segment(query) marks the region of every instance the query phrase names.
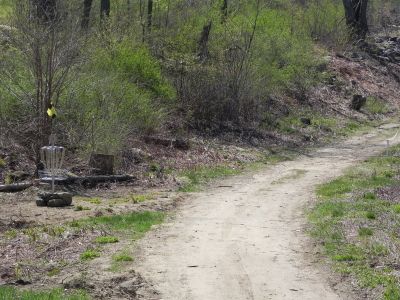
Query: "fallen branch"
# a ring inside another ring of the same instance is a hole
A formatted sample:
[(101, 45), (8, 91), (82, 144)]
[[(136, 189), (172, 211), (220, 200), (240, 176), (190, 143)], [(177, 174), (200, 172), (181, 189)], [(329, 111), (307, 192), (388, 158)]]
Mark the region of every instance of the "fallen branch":
[[(56, 184), (65, 185), (74, 184), (78, 184), (86, 186), (95, 186), (96, 184), (110, 182), (123, 182), (132, 181), (136, 179), (136, 177), (129, 175), (94, 175), (92, 176), (74, 176), (68, 177), (64, 179), (57, 179), (55, 180)], [(51, 178), (45, 178), (40, 181), (47, 183), (51, 183)]]
[(0, 185), (0, 192), (9, 193), (19, 192), (27, 189), (32, 186), (33, 186), (33, 183), (20, 183), (18, 184), (12, 184), (4, 185)]

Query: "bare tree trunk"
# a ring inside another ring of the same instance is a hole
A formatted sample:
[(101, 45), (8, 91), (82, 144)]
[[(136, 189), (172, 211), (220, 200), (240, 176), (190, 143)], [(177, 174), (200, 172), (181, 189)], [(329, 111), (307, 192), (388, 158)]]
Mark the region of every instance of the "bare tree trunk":
[(150, 34), (151, 31), (153, 16), (153, 0), (148, 0), (147, 15), (147, 29)]
[(353, 33), (357, 38), (364, 39), (369, 29), (368, 27), (367, 12), (368, 4), (368, 0), (343, 0), (343, 4), (345, 9), (346, 22), (351, 29)]
[(223, 2), (221, 8), (221, 23), (225, 23), (228, 16), (228, 0), (223, 0)]
[(88, 29), (89, 25), (91, 9), (92, 9), (92, 0), (84, 0), (83, 15), (83, 16), (81, 24), (82, 29)]
[(110, 4), (110, 0), (101, 0), (100, 15), (102, 20), (105, 17), (109, 17), (110, 15), (110, 10), (111, 8)]
[(204, 26), (198, 43), (198, 55), (200, 62), (204, 62), (208, 59), (209, 55), (208, 46), (209, 37), (212, 26), (212, 22), (210, 20), (209, 23)]

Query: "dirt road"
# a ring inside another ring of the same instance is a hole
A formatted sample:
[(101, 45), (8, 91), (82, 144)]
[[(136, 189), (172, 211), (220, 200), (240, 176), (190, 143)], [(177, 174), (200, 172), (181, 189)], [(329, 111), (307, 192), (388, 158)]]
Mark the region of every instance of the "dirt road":
[(351, 299), (350, 295), (340, 296), (330, 287), (325, 273), (317, 267), (308, 253), (310, 243), (304, 230), (306, 221), (305, 208), (313, 203), (315, 186), (341, 174), (345, 169), (368, 157), (383, 151), (386, 144), (386, 138), (396, 132), (395, 125), (381, 127), (373, 132), (342, 142), (334, 147), (321, 149), (308, 156), (302, 156), (293, 161), (284, 162), (254, 174), (248, 174), (224, 180), (206, 191), (195, 195), (185, 202), (174, 217), (170, 221), (151, 233), (139, 243), (136, 269), (149, 281), (160, 294), (150, 298), (169, 300), (193, 299), (204, 300), (285, 299), (318, 300)]

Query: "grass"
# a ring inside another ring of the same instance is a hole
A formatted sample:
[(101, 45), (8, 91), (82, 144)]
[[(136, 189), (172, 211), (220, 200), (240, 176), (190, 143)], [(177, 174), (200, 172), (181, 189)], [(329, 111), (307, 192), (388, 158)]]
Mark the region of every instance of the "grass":
[[(400, 184), (399, 175), (400, 158), (398, 155), (400, 147), (396, 146), (389, 151), (389, 156), (383, 155), (372, 158), (364, 162), (359, 166), (348, 171), (345, 175), (319, 186), (316, 191), (320, 201), (310, 210), (309, 219), (312, 225), (311, 235), (319, 241), (324, 250), (324, 254), (332, 261), (334, 269), (340, 273), (352, 276), (362, 288), (382, 291), (381, 298), (386, 300), (399, 299), (400, 291), (399, 279), (395, 274), (392, 266), (396, 264), (393, 251), (397, 252), (397, 248), (400, 244), (400, 239), (397, 233), (400, 228), (400, 204), (380, 199), (376, 192), (377, 188)], [(375, 268), (376, 264), (381, 267)]]
[(111, 272), (117, 272), (121, 270), (121, 268), (122, 268), (134, 260), (133, 258), (127, 250), (124, 250), (113, 255), (112, 258), (112, 263), (110, 269)]
[(87, 249), (87, 250), (82, 253), (81, 252), (80, 259), (84, 261), (92, 260), (96, 258), (100, 257), (100, 253), (96, 250), (91, 249)]
[(240, 173), (240, 169), (236, 169), (226, 166), (218, 166), (214, 167), (199, 167), (189, 170), (182, 172), (181, 177), (184, 177), (186, 181), (179, 189), (179, 191), (184, 192), (195, 192), (200, 190), (200, 186), (205, 184), (209, 182), (214, 179), (229, 176), (235, 175)]
[(102, 204), (102, 200), (99, 198), (81, 198), (79, 199), (85, 202), (97, 205)]
[(0, 0), (0, 22), (3, 23), (8, 21), (6, 20), (8, 20), (12, 10), (12, 0)]
[(138, 212), (127, 214), (110, 216), (106, 216), (94, 217), (86, 219), (73, 221), (69, 225), (72, 227), (79, 228), (91, 226), (98, 227), (102, 226), (107, 228), (111, 230), (123, 231), (131, 233), (134, 239), (138, 239), (145, 233), (150, 230), (153, 225), (159, 224), (163, 221), (164, 217), (164, 213), (160, 212), (153, 212), (147, 211), (145, 212)]
[(14, 287), (0, 286), (0, 300), (88, 300), (91, 298), (83, 291), (75, 291), (71, 293), (67, 294), (61, 289), (56, 289), (49, 291), (32, 291), (26, 290), (22, 291), (17, 289)]
[(385, 103), (381, 100), (378, 99), (374, 97), (368, 97), (364, 108), (366, 111), (372, 114), (385, 114), (389, 112), (389, 109), (386, 103)]
[(119, 239), (117, 237), (113, 236), (100, 236), (95, 239), (95, 243), (102, 244), (115, 243), (119, 242)]
[(118, 262), (129, 262), (133, 261), (133, 260), (132, 256), (131, 256), (125, 252), (120, 253), (116, 254), (112, 257), (113, 259), (113, 261)]

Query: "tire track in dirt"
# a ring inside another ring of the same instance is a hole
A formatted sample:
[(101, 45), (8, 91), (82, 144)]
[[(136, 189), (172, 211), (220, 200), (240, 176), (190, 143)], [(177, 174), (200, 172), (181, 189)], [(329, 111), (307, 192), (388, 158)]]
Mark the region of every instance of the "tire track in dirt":
[(304, 210), (315, 199), (314, 190), (317, 185), (342, 174), (345, 169), (370, 156), (380, 153), (385, 149), (386, 141), (396, 126), (385, 126), (367, 134), (352, 138), (337, 145), (317, 150), (309, 156), (303, 156), (291, 161), (283, 162), (254, 174), (246, 174), (224, 180), (223, 185), (233, 188), (210, 187), (207, 191), (193, 195), (179, 209), (174, 217), (167, 223), (147, 235), (138, 245), (136, 268), (161, 294), (150, 299), (179, 300), (200, 300), (287, 299), (320, 300), (353, 299), (351, 295), (340, 295), (329, 285), (326, 272), (317, 266), (308, 252), (311, 243), (304, 230), (306, 221)]

